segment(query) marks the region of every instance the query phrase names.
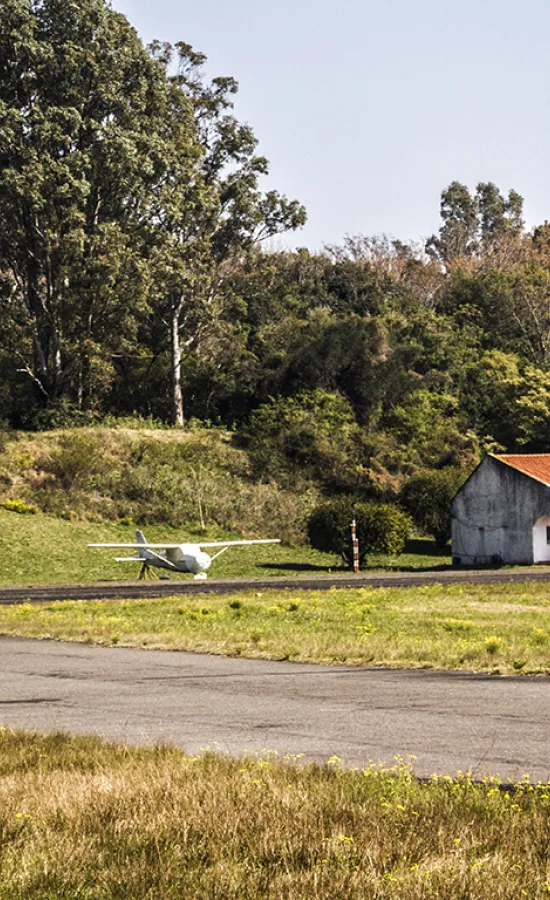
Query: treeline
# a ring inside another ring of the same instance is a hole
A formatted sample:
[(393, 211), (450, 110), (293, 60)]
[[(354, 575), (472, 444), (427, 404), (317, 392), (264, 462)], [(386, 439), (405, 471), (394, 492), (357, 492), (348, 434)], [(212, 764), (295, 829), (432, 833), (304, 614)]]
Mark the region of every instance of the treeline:
[(232, 78), (216, 78), (207, 83), (202, 76), (203, 56), (184, 43), (143, 45), (126, 18), (102, 0), (3, 0), (0, 21), (0, 274), (3, 407), (8, 417), (32, 425), (47, 420), (39, 414), (69, 406), (83, 413), (98, 414), (134, 403), (130, 386), (137, 374), (141, 394), (158, 356), (171, 368), (171, 405), (158, 411), (183, 424), (180, 371), (182, 353), (200, 352), (225, 296), (223, 284), (240, 254), (257, 242), (304, 223), (305, 213), (299, 203), (260, 189), (259, 182), (268, 167), (250, 127), (235, 120), (231, 100), (238, 87)]
[(99, 0), (4, 0), (0, 32), (0, 415), (11, 427), (37, 429), (135, 415), (181, 426), (198, 421), (236, 431), (246, 446), (256, 475), (298, 485), (311, 479), (329, 490), (395, 496), (403, 477), (423, 469), (469, 468), (485, 449), (547, 451), (550, 439), (550, 224), (525, 233), (521, 195), (483, 182), (473, 191), (455, 181), (441, 193), (441, 229), (423, 247), (386, 237), (351, 237), (321, 253), (265, 251), (263, 241), (305, 222), (302, 205), (259, 186), (267, 168), (251, 128), (235, 120), (230, 103), (237, 87), (232, 78), (203, 79), (204, 57), (185, 44), (143, 46), (126, 19)]

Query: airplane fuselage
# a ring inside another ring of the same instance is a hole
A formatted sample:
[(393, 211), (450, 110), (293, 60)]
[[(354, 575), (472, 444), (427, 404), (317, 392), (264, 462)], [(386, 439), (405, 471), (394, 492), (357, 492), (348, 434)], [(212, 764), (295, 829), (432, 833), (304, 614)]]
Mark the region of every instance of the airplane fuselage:
[(160, 552), (154, 552), (145, 548), (139, 550), (139, 557), (146, 561), (148, 565), (173, 571), (189, 572), (195, 575), (199, 575), (206, 572), (210, 566), (212, 561), (211, 557), (196, 544), (183, 544), (178, 547), (172, 547)]

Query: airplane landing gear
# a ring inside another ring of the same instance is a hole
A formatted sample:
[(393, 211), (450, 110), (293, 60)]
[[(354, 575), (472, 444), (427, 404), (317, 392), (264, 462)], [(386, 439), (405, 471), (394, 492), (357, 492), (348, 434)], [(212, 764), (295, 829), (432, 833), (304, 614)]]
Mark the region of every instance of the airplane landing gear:
[(147, 562), (144, 562), (139, 573), (138, 580), (154, 579), (155, 580), (159, 578), (155, 571), (149, 566)]

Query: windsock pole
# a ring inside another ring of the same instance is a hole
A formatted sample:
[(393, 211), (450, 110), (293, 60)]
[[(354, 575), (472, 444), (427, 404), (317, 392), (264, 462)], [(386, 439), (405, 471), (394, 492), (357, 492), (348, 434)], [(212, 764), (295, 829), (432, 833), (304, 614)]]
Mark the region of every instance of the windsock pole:
[(351, 530), (352, 547), (353, 559), (353, 571), (356, 575), (359, 571), (359, 545), (357, 537), (357, 532), (355, 508), (354, 508), (352, 513)]

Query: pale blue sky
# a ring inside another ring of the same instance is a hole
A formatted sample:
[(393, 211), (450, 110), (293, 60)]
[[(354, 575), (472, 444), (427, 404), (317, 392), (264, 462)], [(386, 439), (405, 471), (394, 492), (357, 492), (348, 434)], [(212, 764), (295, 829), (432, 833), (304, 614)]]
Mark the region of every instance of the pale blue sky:
[(265, 184), (305, 203), (309, 223), (284, 243), (319, 250), (324, 243), (340, 243), (346, 234), (387, 232), (402, 239), (421, 240), (439, 228), (439, 193), (451, 180), (459, 180), (474, 188), (478, 181), (494, 181), (504, 192), (513, 187), (524, 196), (527, 224), (531, 227), (550, 217), (550, 117), (549, 64), (550, 1), (546, 0), (280, 0), (276, 4), (246, 0), (113, 0), (113, 5), (127, 15), (144, 40), (186, 41), (208, 56), (207, 75), (233, 75), (241, 85), (235, 106), (236, 115), (251, 124), (272, 167)]

